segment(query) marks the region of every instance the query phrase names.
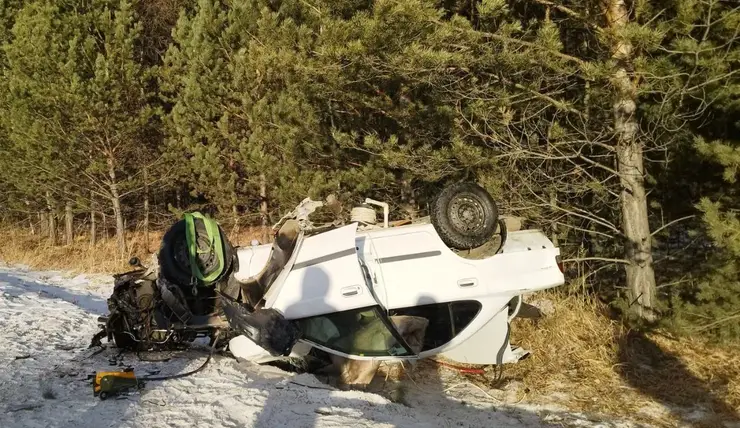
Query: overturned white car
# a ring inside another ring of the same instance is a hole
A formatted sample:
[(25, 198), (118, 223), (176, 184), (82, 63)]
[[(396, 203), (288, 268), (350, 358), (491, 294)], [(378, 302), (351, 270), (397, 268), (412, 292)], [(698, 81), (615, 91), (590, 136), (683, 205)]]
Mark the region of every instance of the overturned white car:
[[(508, 231), (489, 195), (477, 185), (464, 183), (447, 187), (436, 200), (429, 219), (392, 224), (388, 218), (388, 206), (368, 199), (367, 205), (353, 209), (350, 223), (316, 227), (308, 218), (315, 209), (326, 204), (307, 199), (275, 226), (276, 233), (274, 243), (231, 248), (216, 224), (200, 215), (182, 220), (165, 235), (156, 266), (120, 275), (109, 303), (111, 314), (103, 319), (103, 332), (120, 347), (148, 348), (187, 341), (226, 330), (230, 351), (236, 356), (260, 363), (287, 356), (305, 356), (312, 350), (356, 360), (382, 360), (415, 359), (440, 354), (449, 359), (470, 364), (499, 364), (516, 361), (528, 352), (509, 343), (510, 322), (525, 306), (521, 294), (558, 286), (564, 283), (558, 248), (539, 230)], [(383, 222), (378, 224), (372, 203), (383, 207)], [(488, 248), (474, 257), (465, 250)]]

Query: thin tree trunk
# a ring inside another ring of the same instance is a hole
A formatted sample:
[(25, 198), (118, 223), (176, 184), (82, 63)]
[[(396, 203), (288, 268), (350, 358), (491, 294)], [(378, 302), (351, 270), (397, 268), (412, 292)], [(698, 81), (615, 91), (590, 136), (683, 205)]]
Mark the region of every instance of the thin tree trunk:
[(48, 236), (48, 224), (49, 226), (48, 216), (47, 212), (43, 211), (39, 213), (40, 231), (41, 236), (46, 237)]
[(32, 214), (29, 214), (29, 223), (31, 235), (35, 235), (36, 233), (35, 223)]
[(57, 244), (57, 228), (55, 212), (54, 207), (51, 196), (51, 194), (48, 190), (46, 193), (47, 210), (48, 216), (49, 240), (52, 246)]
[(406, 180), (402, 180), (400, 189), (401, 193), (401, 208), (408, 219), (415, 220), (418, 215), (416, 201), (414, 197), (414, 193), (410, 181)]
[(102, 226), (104, 234), (104, 237), (106, 240), (109, 239), (109, 236), (107, 224), (107, 219), (105, 213), (106, 212), (101, 212), (102, 222)]
[[(551, 240), (556, 248), (559, 246), (559, 232), (558, 223), (554, 220), (551, 227)], [(550, 193), (550, 206), (557, 207), (558, 203), (555, 189), (551, 189), (549, 193)]]
[(148, 253), (149, 251), (149, 197), (148, 174), (145, 168), (143, 172), (144, 182), (144, 223), (145, 245), (145, 249)]
[(121, 208), (120, 197), (117, 184), (117, 180), (114, 166), (114, 162), (112, 158), (108, 158), (108, 163), (110, 182), (109, 186), (111, 194), (111, 200), (113, 207), (116, 224), (116, 238), (119, 254), (123, 255), (126, 253), (125, 230), (125, 226)]
[[(651, 236), (648, 219), (648, 207), (644, 179), (643, 149), (637, 137), (638, 125), (635, 117), (636, 107), (637, 86), (629, 71), (634, 49), (628, 39), (615, 35), (611, 48), (612, 57), (616, 62), (613, 79), (616, 89), (615, 100), (613, 109), (617, 139), (616, 152), (621, 185), (620, 204), (622, 219), (622, 230), (626, 239), (626, 259), (630, 262), (626, 267), (628, 294), (634, 314), (643, 319), (650, 321), (655, 320), (655, 306), (656, 286), (653, 262)], [(608, 0), (606, 14), (608, 25), (618, 34), (629, 22), (629, 10), (625, 0)]]
[(65, 235), (66, 245), (72, 245), (74, 241), (74, 228), (73, 230), (74, 224), (73, 209), (71, 201), (65, 204)]
[(95, 195), (93, 193), (91, 196), (91, 203), (90, 220), (91, 218), (90, 227), (90, 243), (93, 247), (96, 243), (97, 239), (96, 232), (97, 234), (96, 225), (96, 221), (95, 204), (94, 199)]
[(262, 242), (265, 243), (269, 241), (269, 232), (267, 224), (268, 224), (268, 215), (267, 192), (267, 187), (266, 178), (264, 174), (260, 174), (259, 178), (260, 192), (260, 211), (261, 223), (263, 231), (263, 238)]

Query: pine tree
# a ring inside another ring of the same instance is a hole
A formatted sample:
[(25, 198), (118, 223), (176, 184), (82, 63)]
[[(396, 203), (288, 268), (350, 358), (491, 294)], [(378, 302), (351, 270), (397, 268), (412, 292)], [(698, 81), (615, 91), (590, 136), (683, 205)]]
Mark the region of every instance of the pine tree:
[[(81, 152), (89, 154), (91, 161), (87, 168), (87, 175), (92, 183), (111, 201), (115, 217), (119, 251), (124, 252), (126, 248), (121, 200), (128, 194), (134, 193), (142, 195), (146, 184), (142, 182), (145, 176), (145, 169), (157, 163), (158, 155), (151, 142), (143, 138), (155, 112), (149, 104), (147, 91), (152, 75), (142, 64), (142, 56), (137, 47), (141, 29), (132, 2), (125, 0), (118, 2), (101, 0), (84, 18), (96, 29), (96, 34), (88, 36), (85, 44), (90, 47), (87, 58), (93, 58), (80, 73), (79, 78), (85, 78), (84, 72), (92, 73), (78, 89), (85, 113), (78, 124), (81, 139), (88, 144)], [(92, 155), (92, 150), (98, 151), (96, 155)]]
[(721, 340), (734, 340), (740, 337), (740, 219), (737, 214), (740, 210), (740, 193), (737, 189), (737, 179), (740, 174), (740, 146), (737, 141), (715, 141), (708, 143), (699, 137), (696, 144), (698, 152), (724, 167), (724, 178), (729, 186), (723, 191), (720, 200), (716, 201), (706, 197), (702, 199), (698, 205), (702, 213), (707, 232), (713, 243), (710, 255), (703, 263), (704, 274), (695, 281), (690, 288), (674, 298), (675, 311), (672, 322), (681, 330), (688, 333), (698, 333)]
[(131, 2), (96, 0), (82, 7), (62, 2), (36, 2), (26, 5), (18, 15), (13, 31), (13, 41), (5, 47), (9, 66), (6, 72), (9, 91), (6, 127), (9, 131), (10, 149), (19, 166), (18, 176), (27, 181), (29, 193), (46, 194), (47, 203), (53, 212), (60, 198), (70, 203), (76, 199), (89, 200), (90, 191), (109, 201), (115, 216), (119, 251), (126, 250), (122, 200), (127, 194), (140, 190), (140, 169), (156, 157), (150, 144), (141, 138), (154, 114), (147, 101), (148, 71), (142, 67), (136, 48), (139, 29)]
[(1, 118), (7, 139), (7, 146), (4, 153), (6, 160), (4, 172), (14, 179), (14, 186), (19, 192), (39, 201), (44, 208), (51, 242), (56, 243), (56, 220), (61, 200), (67, 196), (63, 191), (65, 184), (76, 184), (75, 175), (67, 162), (71, 157), (71, 148), (67, 143), (67, 131), (73, 121), (71, 114), (74, 98), (69, 92), (60, 90), (69, 82), (68, 70), (64, 66), (68, 56), (66, 45), (73, 35), (69, 28), (64, 28), (54, 20), (55, 7), (41, 2), (32, 2), (27, 4), (16, 14), (9, 42), (4, 47), (6, 65), (4, 72), (4, 114)]
[(195, 195), (202, 195), (223, 213), (231, 212), (239, 201), (237, 168), (239, 160), (235, 158), (236, 151), (228, 138), (220, 131), (229, 119), (223, 112), (233, 94), (229, 85), (228, 57), (234, 53), (235, 47), (227, 43), (221, 44), (220, 37), (224, 27), (228, 24), (226, 11), (218, 1), (200, 0), (192, 16), (182, 13), (173, 32), (173, 43), (166, 53), (160, 79), (162, 89), (166, 102), (172, 105), (165, 122), (168, 130), (167, 153), (173, 163), (177, 166), (181, 179), (191, 187)]

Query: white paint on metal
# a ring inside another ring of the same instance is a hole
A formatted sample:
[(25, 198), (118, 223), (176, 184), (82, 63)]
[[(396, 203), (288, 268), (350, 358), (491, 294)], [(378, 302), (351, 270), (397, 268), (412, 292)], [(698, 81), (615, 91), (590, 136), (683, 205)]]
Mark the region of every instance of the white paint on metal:
[(353, 224), (306, 238), (298, 250), (296, 259), (283, 284), (276, 290), (273, 298), (268, 298), (265, 307), (278, 309), (289, 319), (296, 319), (376, 305), (377, 304), (365, 282), (355, 247), (355, 240), (357, 225)]

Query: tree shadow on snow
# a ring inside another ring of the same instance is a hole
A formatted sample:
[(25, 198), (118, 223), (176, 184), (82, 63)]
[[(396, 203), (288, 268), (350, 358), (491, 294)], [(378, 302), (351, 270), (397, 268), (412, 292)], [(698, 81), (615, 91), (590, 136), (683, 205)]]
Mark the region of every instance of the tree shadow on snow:
[(108, 309), (106, 300), (93, 294), (89, 294), (82, 292), (78, 292), (61, 287), (42, 283), (30, 280), (4, 272), (0, 272), (0, 282), (6, 283), (9, 286), (4, 291), (12, 296), (18, 297), (25, 293), (30, 292), (37, 293), (41, 296), (53, 299), (59, 299), (75, 305), (86, 311), (99, 315), (107, 313)]
[[(695, 376), (680, 359), (665, 350), (642, 332), (631, 331), (619, 340), (619, 373), (630, 385), (666, 406), (675, 417), (695, 426), (722, 427), (721, 421), (733, 421), (739, 426), (740, 414), (713, 391), (726, 391), (730, 383), (730, 378), (720, 378), (713, 381), (714, 385), (710, 385)], [(700, 410), (695, 413), (688, 413), (694, 410)]]

